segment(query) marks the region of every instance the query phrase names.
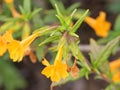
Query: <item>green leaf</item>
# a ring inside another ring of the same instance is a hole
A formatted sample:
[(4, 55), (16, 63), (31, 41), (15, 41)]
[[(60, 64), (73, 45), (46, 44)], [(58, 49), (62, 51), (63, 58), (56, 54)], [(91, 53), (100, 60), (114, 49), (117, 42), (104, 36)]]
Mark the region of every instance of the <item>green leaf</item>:
[(57, 13), (60, 17), (63, 17), (62, 13), (61, 13), (59, 8), (57, 4), (55, 4), (55, 6)]
[(55, 16), (59, 19), (59, 20), (62, 26), (65, 26), (67, 24), (64, 22), (64, 18), (58, 15)]
[(92, 56), (94, 60), (96, 60), (102, 48), (102, 46), (99, 46), (95, 40), (91, 39), (90, 40), (90, 51)]
[(64, 12), (66, 11), (62, 1), (60, 0), (50, 0), (51, 3), (54, 8), (55, 8), (55, 5), (56, 3), (58, 7), (62, 13), (66, 13)]
[(33, 28), (36, 29), (41, 27), (45, 25), (44, 21), (41, 17), (41, 14), (38, 13), (36, 14), (33, 16), (32, 15)]
[(110, 70), (109, 61), (105, 61), (101, 66), (99, 69), (100, 69), (100, 71), (106, 75), (111, 82), (112, 80), (112, 75)]
[(48, 43), (58, 39), (61, 37), (59, 36), (50, 36), (50, 37), (40, 43), (39, 46), (41, 46)]
[(120, 86), (118, 85), (116, 85), (112, 83), (111, 83), (104, 89), (107, 90), (119, 90), (120, 88)]
[(46, 54), (45, 49), (46, 51), (46, 46), (44, 45), (41, 46), (36, 48), (36, 55), (39, 61), (41, 62), (41, 61), (45, 56), (45, 52)]
[(120, 22), (120, 15), (118, 15), (115, 22), (114, 27), (115, 32), (117, 30), (119, 30), (120, 32), (120, 24), (119, 26)]
[(42, 10), (41, 8), (37, 8), (39, 9), (35, 9), (30, 15), (30, 19), (31, 18)]
[(71, 41), (70, 45), (69, 46), (70, 49), (72, 53), (75, 58), (80, 60), (81, 62), (85, 60), (85, 58), (83, 54), (81, 52), (78, 46), (75, 42)]
[(47, 12), (46, 10), (46, 15), (44, 19), (44, 22), (47, 24), (55, 23), (58, 22), (58, 18), (56, 16), (55, 18), (56, 11), (54, 10), (48, 10)]
[(69, 32), (70, 35), (75, 37), (79, 37), (79, 35), (75, 34), (77, 33)]
[[(22, 15), (25, 15), (26, 13), (23, 7), (21, 6), (19, 6), (20, 11)], [(24, 1), (25, 1), (26, 0), (24, 0)]]
[(120, 13), (120, 4), (119, 6), (120, 1), (118, 0), (115, 1), (114, 3), (113, 1), (108, 4), (106, 8), (106, 10), (110, 11), (108, 12), (116, 13)]
[(80, 26), (82, 22), (83, 22), (89, 11), (90, 10), (86, 10), (86, 12), (80, 17), (71, 30), (71, 32), (76, 32), (76, 31)]
[(9, 18), (8, 17), (4, 15), (0, 15), (0, 21), (5, 21)]
[(8, 30), (8, 29), (13, 27), (15, 23), (13, 22), (7, 22), (3, 24), (0, 28), (0, 33), (3, 33)]
[(31, 0), (24, 0), (23, 2), (23, 6), (24, 10), (26, 13), (30, 13), (31, 11)]
[(65, 19), (61, 12), (60, 13), (60, 9), (59, 9), (57, 4), (55, 4), (56, 12), (57, 10), (57, 15), (56, 15), (60, 22), (63, 26), (66, 26)]
[(110, 41), (100, 52), (97, 59), (96, 59), (95, 63), (95, 67), (98, 67), (102, 65), (108, 58), (109, 57), (116, 46), (116, 44), (117, 46), (120, 40), (120, 36), (118, 36), (118, 37)]
[(21, 38), (22, 36), (22, 40), (29, 36), (31, 32), (30, 27), (28, 23), (25, 23), (23, 27), (22, 34)]
[(5, 90), (13, 90), (22, 89), (26, 87), (26, 82), (20, 74), (20, 73), (16, 68), (11, 62), (5, 60), (10, 60), (8, 58), (4, 58), (4, 56), (1, 58), (0, 56), (0, 73), (1, 71), (0, 76), (0, 86), (3, 86), (1, 85), (5, 86)]
[(71, 15), (71, 20), (73, 16), (77, 10), (78, 9), (74, 9), (71, 14), (70, 17)]
[(59, 26), (45, 26), (43, 27), (42, 27), (38, 29), (37, 29), (32, 33), (36, 33), (40, 34), (40, 36), (44, 35), (50, 32), (50, 31), (53, 32), (51, 30), (55, 29)]
[(85, 57), (81, 51), (80, 50), (77, 44), (78, 43), (76, 43), (73, 41), (72, 40), (69, 46), (70, 49), (72, 53), (72, 55), (82, 63), (81, 66), (85, 68), (89, 71), (90, 71), (90, 69)]
[(66, 11), (68, 11), (70, 13), (75, 9), (79, 7), (81, 4), (82, 3), (77, 3), (79, 2), (73, 4), (69, 7), (68, 8)]

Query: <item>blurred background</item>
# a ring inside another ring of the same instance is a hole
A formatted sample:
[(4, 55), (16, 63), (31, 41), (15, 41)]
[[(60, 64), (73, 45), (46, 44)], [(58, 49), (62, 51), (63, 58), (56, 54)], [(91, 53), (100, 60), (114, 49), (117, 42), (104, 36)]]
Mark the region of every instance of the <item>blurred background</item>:
[[(0, 57), (0, 90), (49, 90), (51, 82), (51, 81), (41, 74), (41, 70), (45, 67), (40, 63), (42, 62), (38, 61), (35, 63), (33, 63), (30, 61), (28, 56), (25, 56), (23, 61), (19, 63), (14, 63), (10, 60), (8, 60), (8, 53), (7, 55)], [(116, 17), (119, 15), (120, 11), (120, 0), (59, 0), (62, 1), (65, 7), (66, 8), (67, 8), (73, 4), (76, 3), (80, 3), (80, 6), (77, 8), (84, 10), (89, 9), (90, 11), (90, 16), (94, 18), (96, 18), (99, 14), (100, 11), (102, 11), (106, 12), (107, 16), (107, 20), (109, 21), (114, 25)], [(54, 90), (104, 90), (104, 89), (108, 84), (108, 83), (102, 80), (96, 80), (94, 77), (94, 75), (90, 75), (89, 77), (89, 81), (84, 78), (80, 79), (76, 81), (70, 82), (66, 84), (55, 87), (54, 86)], [(50, 11), (52, 12), (48, 11), (53, 9), (53, 7), (49, 0), (31, 0), (32, 2), (32, 8), (43, 8), (43, 10), (39, 13), (44, 13), (43, 15), (39, 14), (33, 18), (33, 22), (35, 23), (31, 27), (35, 29), (36, 28), (40, 27), (46, 24), (50, 25), (50, 22), (54, 22), (56, 20), (55, 18), (51, 18), (53, 14), (50, 14), (54, 12)], [(84, 45), (89, 44), (89, 39), (92, 38), (93, 38), (97, 40), (101, 37), (96, 36), (95, 32), (87, 24), (83, 22), (79, 29), (76, 33), (79, 35), (80, 39), (80, 43)], [(9, 16), (11, 16), (10, 12), (7, 7), (2, 0), (0, 0), (0, 15), (4, 14), (3, 13)], [(15, 0), (15, 5), (19, 12), (18, 5), (22, 5), (24, 0)], [(89, 59), (88, 52), (84, 52), (83, 50), (83, 52), (88, 59)], [(1, 26), (3, 23), (1, 20), (0, 22)], [(113, 59), (115, 56), (110, 57)], [(48, 58), (52, 58), (50, 57), (48, 56)], [(113, 27), (112, 25), (111, 30)]]

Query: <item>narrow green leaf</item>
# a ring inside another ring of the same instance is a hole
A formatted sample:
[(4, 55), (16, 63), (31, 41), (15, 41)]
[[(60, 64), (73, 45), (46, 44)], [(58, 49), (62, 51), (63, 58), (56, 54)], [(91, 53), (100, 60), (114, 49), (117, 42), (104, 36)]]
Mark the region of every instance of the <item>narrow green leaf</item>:
[(61, 12), (60, 11), (60, 10), (57, 5), (58, 4), (55, 4), (56, 12), (57, 10), (57, 15), (56, 15), (58, 19), (59, 19), (61, 24), (64, 26), (66, 24), (63, 16)]
[(99, 69), (102, 73), (104, 73), (109, 79), (110, 80), (112, 81), (112, 75), (110, 70), (109, 61), (105, 61)]
[(72, 36), (79, 37), (76, 33), (70, 32), (68, 33)]
[(26, 13), (23, 7), (21, 6), (19, 6), (20, 11), (22, 15), (25, 15)]
[(63, 17), (62, 13), (60, 11), (60, 9), (59, 9), (57, 4), (55, 4), (55, 6), (57, 13), (60, 17)]
[(73, 17), (73, 16), (77, 10), (78, 9), (74, 9), (70, 16)]
[(69, 46), (70, 49), (72, 53), (75, 58), (80, 60), (82, 63), (85, 59), (85, 58), (83, 54), (81, 52), (77, 44), (73, 41), (72, 40)]
[(55, 8), (55, 4), (57, 4), (58, 7), (62, 13), (65, 13), (65, 8), (62, 1), (60, 0), (50, 0), (51, 3), (54, 8)]
[(30, 15), (31, 17), (29, 18), (31, 18), (36, 14), (38, 13), (43, 9), (39, 8), (37, 9), (35, 9)]
[(96, 60), (102, 48), (102, 46), (99, 46), (95, 40), (91, 39), (90, 40), (90, 49), (91, 55), (92, 55), (94, 60)]
[(112, 52), (112, 49), (113, 51), (116, 46), (116, 44), (117, 46), (120, 40), (120, 36), (118, 36), (118, 37), (110, 41), (100, 52), (96, 61), (95, 62), (95, 66), (98, 67), (104, 63), (108, 58)]
[(59, 19), (59, 20), (62, 26), (64, 26), (66, 23), (64, 21), (63, 17), (62, 17), (58, 15), (55, 16)]
[(120, 15), (118, 15), (118, 17), (116, 19), (114, 26), (114, 30), (116, 30), (120, 31), (120, 24), (119, 26), (120, 22)]
[(41, 45), (43, 46), (37, 47), (35, 51), (36, 51), (36, 55), (39, 61), (41, 62), (41, 61), (45, 56), (45, 52), (46, 54), (45, 49), (46, 51), (46, 46), (45, 45)]
[(55, 7), (56, 2), (58, 4), (56, 0), (50, 0), (51, 5), (54, 7)]
[(90, 10), (86, 10), (86, 12), (80, 17), (82, 18), (79, 18), (77, 22), (75, 24), (71, 30), (71, 32), (76, 32), (76, 31), (80, 26), (82, 22), (83, 22), (89, 11)]
[(1, 78), (0, 82), (0, 86), (4, 86), (5, 90), (11, 90), (24, 89), (26, 86), (26, 82), (21, 75), (20, 76), (19, 70), (17, 70), (15, 66), (10, 62), (8, 61), (10, 61), (8, 57), (6, 57), (6, 55), (2, 57), (0, 57), (0, 73), (1, 71), (0, 76), (0, 80)]
[(28, 23), (24, 23), (26, 24), (23, 26), (22, 34), (21, 38), (22, 36), (22, 40), (29, 36), (30, 34), (30, 30), (31, 32), (30, 27)]
[(24, 0), (23, 5), (23, 7), (26, 13), (30, 13), (31, 11), (31, 0)]
[(5, 20), (9, 19), (9, 17), (4, 15), (0, 15), (0, 21), (7, 21)]
[(52, 36), (48, 38), (39, 44), (39, 46), (41, 46), (48, 43), (58, 39), (61, 37), (58, 36)]
[(116, 2), (112, 2), (108, 4), (106, 8), (107, 8), (108, 11), (115, 13), (120, 13), (120, 6), (119, 5), (120, 1), (118, 0), (114, 1)]
[(69, 7), (68, 8), (66, 11), (71, 12), (76, 8), (78, 8), (81, 4), (82, 3), (78, 3), (78, 2), (73, 4)]
[(50, 30), (56, 29), (58, 26), (45, 26), (43, 27), (38, 29), (33, 32), (34, 33), (39, 33), (40, 35), (41, 36), (46, 34), (50, 32)]
[(3, 33), (14, 25), (14, 22), (7, 22), (3, 24), (0, 28), (0, 33)]
[(69, 47), (71, 51), (73, 56), (81, 62), (83, 67), (85, 67), (89, 72), (90, 70), (90, 69), (86, 60), (86, 59), (80, 50), (78, 46), (75, 42), (71, 42), (69, 46)]

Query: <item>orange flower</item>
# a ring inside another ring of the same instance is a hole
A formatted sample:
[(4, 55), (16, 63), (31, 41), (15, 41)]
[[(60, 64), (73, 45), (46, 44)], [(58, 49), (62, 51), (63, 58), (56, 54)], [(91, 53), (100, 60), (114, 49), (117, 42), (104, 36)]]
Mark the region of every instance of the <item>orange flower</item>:
[(12, 7), (10, 7), (11, 12), (13, 17), (21, 17), (21, 16), (15, 8), (14, 6)]
[(4, 0), (6, 2), (4, 3), (10, 4), (8, 3), (13, 3), (15, 1), (13, 0)]
[(117, 59), (117, 60), (110, 62), (110, 69), (113, 75), (113, 78), (112, 78), (115, 83), (120, 82), (120, 59)]
[(5, 40), (1, 35), (0, 37), (0, 56), (1, 56), (6, 52), (7, 48), (7, 44)]
[(55, 61), (53, 65), (50, 65), (48, 61), (45, 59), (42, 61), (42, 64), (46, 66), (42, 71), (42, 75), (43, 73), (48, 79), (50, 76), (51, 81), (55, 82), (59, 82), (61, 78), (65, 79), (68, 75), (67, 69), (67, 65), (62, 62), (62, 54), (63, 50), (62, 52), (62, 47), (60, 47), (56, 57)]
[(92, 28), (93, 28), (98, 36), (103, 37), (107, 37), (108, 35), (109, 29), (110, 31), (111, 23), (107, 21), (106, 20), (106, 13), (104, 12), (100, 12), (99, 16), (95, 19), (91, 18), (92, 17), (87, 17), (85, 18), (85, 22)]
[(2, 36), (0, 36), (0, 56), (2, 56), (7, 50), (7, 43), (13, 38), (11, 37), (12, 33), (10, 29), (9, 31), (8, 31)]
[(13, 17), (20, 17), (21, 16), (15, 8), (14, 4), (14, 0), (4, 0), (5, 3), (9, 5), (8, 6), (11, 12)]
[(21, 41), (13, 40), (8, 44), (8, 50), (10, 54), (10, 58), (13, 59), (13, 62), (19, 61), (18, 62), (22, 61), (22, 59), (24, 56), (25, 49), (31, 44), (36, 37), (38, 37), (38, 36), (37, 32), (36, 34), (34, 34)]

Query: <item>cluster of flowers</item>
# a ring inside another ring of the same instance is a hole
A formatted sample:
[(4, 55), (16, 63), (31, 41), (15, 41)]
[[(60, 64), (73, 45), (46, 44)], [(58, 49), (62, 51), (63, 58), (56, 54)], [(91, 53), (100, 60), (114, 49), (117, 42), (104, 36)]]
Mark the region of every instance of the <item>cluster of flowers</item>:
[(36, 33), (29, 36), (25, 39), (21, 41), (20, 41), (13, 39), (12, 34), (12, 30), (8, 30), (4, 35), (0, 36), (0, 56), (2, 56), (8, 49), (10, 56), (10, 57), (13, 61), (14, 62), (18, 61), (17, 62), (23, 61), (22, 60), (24, 55), (31, 55), (30, 52), (31, 54), (31, 50), (29, 46), (33, 41), (34, 39), (38, 37), (38, 34)]
[[(10, 57), (13, 61), (14, 62), (18, 62), (22, 61), (23, 57), (26, 55), (33, 55), (32, 51), (30, 47), (30, 44), (40, 35), (37, 33), (33, 33), (33, 34), (28, 36), (24, 39), (21, 41), (15, 40), (12, 36), (13, 30), (8, 30), (7, 32), (2, 35), (0, 35), (0, 56), (3, 56), (6, 51), (8, 50)], [(45, 75), (46, 77), (51, 79), (52, 82), (58, 82), (62, 79), (64, 79), (68, 77), (70, 71), (72, 73), (73, 77), (76, 77), (77, 75), (78, 69), (76, 65), (76, 63), (75, 61), (72, 67), (70, 67), (66, 64), (68, 63), (62, 61), (63, 51), (63, 45), (62, 45), (58, 48), (58, 52), (54, 61), (54, 63), (53, 65), (49, 64), (49, 63), (45, 58), (42, 62), (42, 64), (46, 66), (42, 71), (41, 73)], [(111, 23), (107, 21), (106, 20), (106, 13), (102, 11), (96, 19), (93, 18), (88, 16), (85, 18), (85, 22), (97, 33), (95, 34), (101, 37), (107, 37), (108, 35), (109, 29), (110, 31)], [(113, 81), (115, 82), (119, 82), (120, 80), (120, 71), (118, 71), (118, 68), (120, 68), (120, 61), (119, 59), (110, 63), (110, 67), (111, 71), (113, 74)], [(4, 0), (5, 2), (11, 4), (10, 9), (12, 13), (13, 17), (18, 17), (22, 16), (15, 10), (13, 3), (13, 0)], [(34, 59), (33, 61), (35, 61)]]

